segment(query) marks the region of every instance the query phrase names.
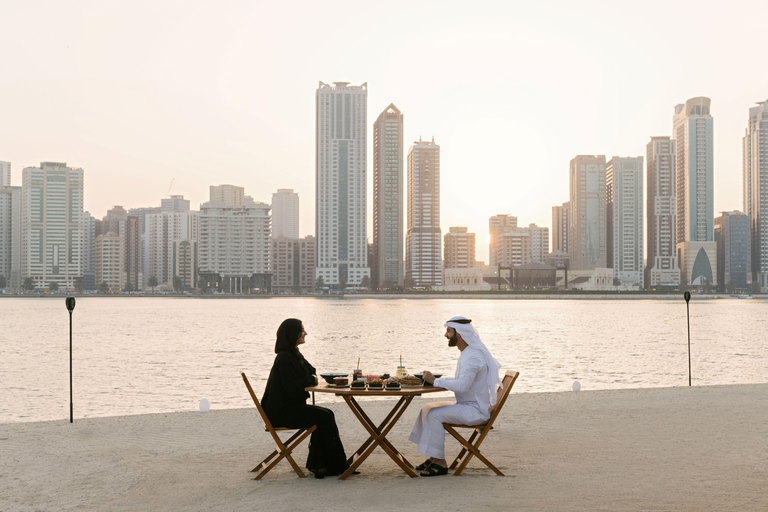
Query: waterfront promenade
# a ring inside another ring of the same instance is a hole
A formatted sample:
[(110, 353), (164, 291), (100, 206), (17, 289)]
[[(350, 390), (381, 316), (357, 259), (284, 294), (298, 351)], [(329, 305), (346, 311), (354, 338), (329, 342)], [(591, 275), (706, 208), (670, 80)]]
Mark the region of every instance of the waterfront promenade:
[[(0, 424), (0, 507), (1, 511), (66, 510), (292, 510), (488, 510), (625, 511), (767, 510), (768, 501), (768, 384), (737, 385), (549, 393), (515, 393), (514, 388), (498, 422), (482, 448), (507, 476), (501, 478), (474, 461), (462, 477), (408, 479), (383, 452), (377, 451), (361, 466), (362, 474), (347, 481), (298, 479), (287, 463), (281, 463), (262, 481), (252, 481), (250, 470), (272, 447), (254, 408), (85, 419), (44, 422)], [(332, 403), (348, 453), (367, 436), (345, 404)], [(412, 462), (420, 460), (413, 445), (405, 440), (422, 400), (416, 400), (389, 436)], [(389, 409), (383, 404), (365, 405), (375, 420)], [(305, 442), (295, 456), (303, 466), (307, 447)], [(458, 446), (448, 439), (449, 454)]]

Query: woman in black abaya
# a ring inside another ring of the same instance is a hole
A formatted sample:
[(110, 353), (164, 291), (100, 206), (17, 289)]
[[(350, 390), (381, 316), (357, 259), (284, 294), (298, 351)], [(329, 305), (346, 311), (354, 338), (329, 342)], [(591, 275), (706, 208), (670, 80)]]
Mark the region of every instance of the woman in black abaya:
[(330, 409), (306, 404), (309, 393), (305, 391), (306, 387), (317, 384), (316, 370), (303, 356), (297, 347), (305, 342), (306, 333), (300, 320), (296, 319), (287, 319), (279, 326), (275, 347), (276, 356), (261, 403), (266, 414), (274, 427), (300, 428), (317, 425), (316, 430), (311, 434), (306, 468), (315, 474), (316, 478), (341, 474), (349, 467), (333, 413)]

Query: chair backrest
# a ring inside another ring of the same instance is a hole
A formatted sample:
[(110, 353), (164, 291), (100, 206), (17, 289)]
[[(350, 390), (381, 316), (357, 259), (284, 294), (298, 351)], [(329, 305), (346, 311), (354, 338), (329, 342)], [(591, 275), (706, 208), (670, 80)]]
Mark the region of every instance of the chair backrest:
[(519, 375), (518, 371), (508, 370), (502, 380), (502, 386), (497, 391), (497, 399), (495, 404), (491, 408), (490, 412), (491, 414), (489, 420), (486, 424), (487, 426), (491, 426), (500, 412), (515, 382)]
[(245, 384), (264, 422), (267, 429), (274, 435), (276, 435), (274, 429), (271, 424), (256, 395), (254, 391), (251, 386), (247, 377), (242, 370), (240, 373)]

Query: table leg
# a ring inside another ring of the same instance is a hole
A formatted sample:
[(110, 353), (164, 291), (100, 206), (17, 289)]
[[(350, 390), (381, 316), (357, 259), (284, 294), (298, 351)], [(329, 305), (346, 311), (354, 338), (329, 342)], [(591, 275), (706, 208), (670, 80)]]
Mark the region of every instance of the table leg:
[(386, 438), (386, 436), (402, 415), (412, 400), (414, 396), (403, 396), (387, 417), (389, 421), (377, 428), (377, 427), (364, 412), (353, 396), (344, 396), (345, 400), (357, 418), (370, 434), (369, 438), (357, 452), (358, 458), (353, 461), (348, 469), (340, 476), (340, 480), (346, 480), (372, 452), (379, 445), (401, 468), (407, 474), (412, 477), (418, 477), (408, 462)]
[[(397, 411), (399, 406), (404, 402), (406, 396), (402, 396), (398, 402), (380, 424), (378, 427), (374, 427), (377, 435), (379, 434), (381, 430), (385, 427)], [(369, 437), (369, 438), (352, 456), (348, 458), (348, 463), (353, 463), (355, 455), (360, 455), (373, 441), (373, 437)], [(355, 407), (360, 413), (368, 424), (369, 425), (374, 426), (373, 422), (362, 409), (357, 402), (352, 399), (354, 401)]]

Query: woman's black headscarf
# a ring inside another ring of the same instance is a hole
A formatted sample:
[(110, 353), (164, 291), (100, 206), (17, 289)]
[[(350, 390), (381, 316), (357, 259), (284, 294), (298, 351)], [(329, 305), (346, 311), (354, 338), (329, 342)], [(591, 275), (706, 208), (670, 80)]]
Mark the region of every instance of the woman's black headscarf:
[(278, 353), (282, 351), (287, 351), (295, 353), (299, 352), (296, 344), (303, 330), (303, 325), (300, 319), (290, 318), (282, 322), (277, 331), (275, 349), (275, 353)]

